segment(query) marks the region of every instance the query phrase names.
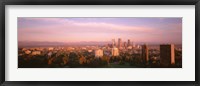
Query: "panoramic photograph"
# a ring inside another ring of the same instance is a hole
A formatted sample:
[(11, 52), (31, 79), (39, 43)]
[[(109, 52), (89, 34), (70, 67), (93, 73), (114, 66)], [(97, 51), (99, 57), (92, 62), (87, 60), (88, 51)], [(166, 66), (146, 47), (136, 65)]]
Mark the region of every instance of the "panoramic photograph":
[(182, 68), (182, 17), (18, 17), (17, 21), (18, 39), (18, 68)]

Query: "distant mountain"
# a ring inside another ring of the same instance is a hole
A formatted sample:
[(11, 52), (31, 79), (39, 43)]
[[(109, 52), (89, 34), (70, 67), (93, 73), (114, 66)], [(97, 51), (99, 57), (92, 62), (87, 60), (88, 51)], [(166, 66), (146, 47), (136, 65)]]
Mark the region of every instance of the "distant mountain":
[[(50, 42), (46, 41), (42, 42), (34, 41), (19, 41), (18, 43), (18, 47), (43, 47), (58, 46), (100, 46), (109, 44), (113, 43), (109, 41), (102, 42), (92, 41), (88, 41), (74, 42)], [(133, 43), (137, 45), (137, 44), (142, 45), (142, 44), (146, 44), (150, 46), (157, 46), (161, 44), (165, 44), (163, 43), (149, 43), (141, 42), (135, 42), (137, 43)], [(174, 45), (182, 46), (182, 44), (176, 44)]]
[(90, 41), (86, 42), (88, 41), (74, 42), (44, 42), (30, 41), (19, 41), (18, 43), (18, 47), (41, 47), (56, 46), (88, 46), (86, 45), (90, 46), (95, 45), (93, 46), (99, 45), (97, 46), (105, 45), (109, 43), (112, 43), (110, 42), (100, 42)]

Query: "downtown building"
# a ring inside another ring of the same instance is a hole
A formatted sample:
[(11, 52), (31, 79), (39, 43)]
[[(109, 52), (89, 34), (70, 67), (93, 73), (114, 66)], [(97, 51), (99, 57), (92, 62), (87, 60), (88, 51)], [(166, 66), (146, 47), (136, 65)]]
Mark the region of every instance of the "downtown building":
[(175, 64), (175, 49), (173, 48), (175, 48), (173, 44), (167, 44), (163, 45), (160, 45), (160, 61), (163, 66), (169, 66)]
[(127, 44), (128, 42), (127, 46), (131, 46), (131, 42), (129, 38), (128, 40)]
[(146, 65), (150, 64), (149, 63), (149, 54), (148, 47), (145, 43), (145, 45), (142, 45), (142, 55), (143, 63)]
[(122, 39), (120, 38), (118, 38), (118, 48), (121, 49), (122, 49), (123, 44), (122, 43)]
[(112, 48), (116, 47), (116, 44), (115, 39), (112, 39)]

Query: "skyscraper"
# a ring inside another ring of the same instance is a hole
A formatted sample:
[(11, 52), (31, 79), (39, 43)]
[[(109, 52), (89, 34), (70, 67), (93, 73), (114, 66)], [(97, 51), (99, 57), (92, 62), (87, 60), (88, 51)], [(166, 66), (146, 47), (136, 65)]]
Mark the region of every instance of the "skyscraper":
[(124, 43), (124, 47), (126, 50), (127, 46), (127, 43), (125, 41)]
[(112, 52), (111, 50), (112, 56), (119, 56), (119, 52), (118, 48), (117, 49), (116, 47), (112, 48)]
[(161, 64), (165, 65), (163, 66), (168, 66), (172, 64), (175, 64), (175, 54), (174, 45), (172, 44), (168, 44), (164, 45), (160, 45), (160, 56)]
[(127, 46), (131, 46), (131, 42), (129, 38), (128, 40), (128, 42)]
[(131, 47), (135, 47), (135, 45), (133, 41), (131, 45), (133, 46)]
[(142, 45), (142, 58), (144, 63), (147, 64), (148, 64), (149, 60), (149, 56), (148, 47), (145, 43), (145, 45)]
[(122, 48), (122, 42), (121, 38), (118, 38), (118, 47), (119, 49)]
[(116, 45), (115, 39), (112, 39), (112, 47), (115, 47)]

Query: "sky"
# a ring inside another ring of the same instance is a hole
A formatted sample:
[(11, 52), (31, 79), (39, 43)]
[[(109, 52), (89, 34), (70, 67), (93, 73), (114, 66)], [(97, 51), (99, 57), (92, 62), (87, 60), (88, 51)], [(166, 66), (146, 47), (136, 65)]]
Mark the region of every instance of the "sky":
[(46, 18), (40, 17), (36, 18), (32, 17), (18, 17), (18, 41), (23, 42), (31, 41), (38, 42), (88, 42), (92, 41), (97, 42), (111, 41), (113, 39), (117, 40), (119, 38), (123, 39), (122, 40), (122, 41), (126, 41), (129, 39), (134, 42), (156, 43), (165, 43), (182, 44), (182, 18), (152, 17), (154, 18), (144, 17), (139, 18), (137, 17), (99, 17), (93, 18), (85, 17), (75, 18), (77, 17), (72, 18), (68, 17), (64, 18)]

